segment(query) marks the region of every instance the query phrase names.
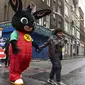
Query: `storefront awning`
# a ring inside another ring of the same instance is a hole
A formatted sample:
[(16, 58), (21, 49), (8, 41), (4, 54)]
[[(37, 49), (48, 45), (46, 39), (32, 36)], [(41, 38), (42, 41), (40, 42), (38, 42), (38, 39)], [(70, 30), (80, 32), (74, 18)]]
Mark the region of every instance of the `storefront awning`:
[(7, 27), (5, 28), (4, 28), (2, 32), (4, 33), (7, 32), (11, 32), (16, 29), (12, 28), (14, 27)]
[[(35, 28), (34, 32), (37, 34), (42, 35), (48, 37), (50, 37), (52, 35), (52, 31), (49, 29), (43, 26), (36, 24), (35, 23)], [(3, 29), (3, 33), (7, 32), (11, 32), (15, 30), (13, 27), (12, 27), (10, 22), (6, 22), (8, 23), (4, 23), (0, 24), (0, 27), (4, 28)]]
[(4, 23), (0, 23), (0, 28), (3, 28), (3, 33), (6, 32), (11, 32), (15, 29), (11, 26), (11, 23), (9, 22), (2, 22)]

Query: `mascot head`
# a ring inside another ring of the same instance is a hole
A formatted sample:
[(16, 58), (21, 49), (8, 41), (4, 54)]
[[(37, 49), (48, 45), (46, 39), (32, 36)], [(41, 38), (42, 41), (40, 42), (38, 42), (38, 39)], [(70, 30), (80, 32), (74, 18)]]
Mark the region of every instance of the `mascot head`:
[(22, 7), (22, 1), (20, 0), (9, 0), (10, 3), (12, 8), (15, 12), (15, 13), (12, 19), (12, 25), (16, 30), (24, 32), (32, 32), (34, 29), (34, 24), (35, 20), (39, 19), (51, 13), (51, 10), (49, 9), (45, 9), (37, 11), (33, 13), (32, 11), (33, 7), (31, 3), (27, 8), (23, 10)]

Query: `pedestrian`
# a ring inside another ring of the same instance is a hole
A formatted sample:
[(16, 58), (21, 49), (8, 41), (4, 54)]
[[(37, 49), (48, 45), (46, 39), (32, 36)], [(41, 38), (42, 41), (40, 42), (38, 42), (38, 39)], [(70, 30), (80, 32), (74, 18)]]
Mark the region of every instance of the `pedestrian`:
[[(3, 49), (4, 51), (4, 47), (6, 39), (1, 36), (0, 37), (0, 47), (1, 51), (0, 52), (2, 52)], [(0, 69), (2, 66), (2, 61), (3, 57), (1, 55), (0, 60)], [(0, 53), (4, 55), (6, 55), (4, 53)], [(1, 31), (1, 27), (0, 29)]]
[(5, 48), (6, 59), (5, 60), (5, 67), (6, 69), (9, 65), (9, 48), (10, 40), (9, 37), (6, 41), (4, 48)]
[[(63, 47), (67, 42), (68, 41), (63, 38), (63, 31), (60, 29), (56, 29), (54, 33), (54, 36), (50, 37), (47, 42), (46, 42), (42, 45), (40, 47), (41, 50), (47, 46), (49, 46), (49, 51), (48, 49), (49, 53), (48, 54), (50, 55), (48, 55), (52, 64), (52, 70), (51, 68), (50, 78), (46, 81), (49, 83), (53, 85), (65, 85), (61, 80), (61, 67), (62, 53), (62, 49)], [(56, 76), (56, 82), (53, 81), (54, 77), (55, 74)]]

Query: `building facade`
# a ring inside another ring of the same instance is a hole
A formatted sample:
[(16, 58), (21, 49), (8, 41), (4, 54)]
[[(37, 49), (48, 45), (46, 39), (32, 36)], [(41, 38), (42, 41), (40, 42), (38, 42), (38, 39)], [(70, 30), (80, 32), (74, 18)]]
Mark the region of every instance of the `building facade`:
[(64, 0), (51, 0), (51, 9), (53, 12), (51, 15), (51, 24), (50, 28), (53, 29), (58, 29), (56, 28), (64, 29)]
[[(26, 8), (31, 2), (34, 7), (33, 12), (34, 12), (40, 9), (48, 8), (52, 10), (52, 11), (51, 15), (44, 17), (36, 22), (38, 23), (38, 24), (48, 29), (55, 29), (59, 28), (63, 30), (64, 32), (64, 38), (68, 40), (68, 41), (67, 45), (63, 48), (63, 55), (64, 57), (62, 58), (71, 58), (72, 56), (83, 55), (84, 53), (84, 32), (83, 34), (84, 30), (83, 29), (84, 25), (84, 21), (80, 19), (83, 19), (84, 17), (83, 13), (81, 9), (82, 8), (79, 8), (78, 4), (79, 0), (36, 0), (38, 1), (34, 0), (22, 0), (23, 2), (23, 8)], [(0, 4), (0, 10), (3, 10), (0, 13), (0, 22), (12, 21), (11, 20), (14, 13), (9, 3), (9, 0), (3, 0), (3, 1), (1, 0), (0, 2), (1, 6)]]
[(84, 55), (84, 51), (85, 47), (84, 49), (85, 41), (85, 36), (84, 32), (85, 34), (84, 29), (84, 14), (81, 8), (79, 6), (80, 19), (80, 44), (79, 55)]
[(79, 14), (78, 1), (75, 2), (74, 0), (65, 0), (64, 3), (64, 25), (65, 37), (68, 41), (68, 42), (64, 49), (64, 55), (70, 58), (70, 57), (74, 56), (79, 55), (79, 50), (80, 36), (80, 30), (79, 26), (80, 28)]

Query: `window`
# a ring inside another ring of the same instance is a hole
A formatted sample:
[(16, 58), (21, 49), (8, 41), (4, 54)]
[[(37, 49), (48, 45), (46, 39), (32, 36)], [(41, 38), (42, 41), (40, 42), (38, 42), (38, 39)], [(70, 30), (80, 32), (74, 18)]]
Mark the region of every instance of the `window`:
[(44, 21), (42, 17), (40, 20), (39, 18), (39, 25), (42, 25), (43, 27), (43, 21)]
[(79, 28), (80, 28), (80, 20), (79, 22), (78, 17), (75, 21), (76, 26)]
[(68, 0), (65, 1), (68, 3)]
[(50, 28), (50, 15), (46, 16), (46, 27), (49, 28)]
[(45, 26), (46, 28), (50, 28), (50, 15), (45, 17), (44, 17), (41, 23), (41, 25)]
[(58, 24), (58, 28), (61, 29), (62, 23), (60, 21)]
[(56, 17), (56, 15), (54, 13), (53, 16), (54, 20)]
[(61, 6), (58, 6), (58, 13), (61, 14), (62, 10)]
[(62, 10), (62, 4), (61, 0), (58, 0), (58, 13), (61, 14)]
[(56, 2), (56, 0), (52, 0), (55, 2)]
[(65, 31), (68, 32), (69, 32), (69, 23), (67, 22), (65, 22)]
[(72, 31), (72, 35), (75, 35), (75, 28), (73, 26)]
[(72, 11), (76, 10), (75, 9), (74, 5), (72, 5)]
[(43, 0), (42, 0), (43, 2), (45, 1)]
[(58, 17), (58, 22), (62, 22), (62, 18), (58, 16), (57, 19)]
[(58, 5), (61, 6), (62, 6), (62, 4), (61, 0), (58, 0)]
[(69, 10), (67, 6), (65, 6), (65, 15), (68, 16), (69, 14), (68, 15), (69, 11)]
[(55, 27), (57, 23), (56, 20), (56, 14), (53, 14), (53, 17), (51, 17), (51, 22)]
[(54, 4), (53, 7), (53, 12), (56, 12), (56, 8)]
[(32, 2), (30, 3), (31, 7), (32, 9), (33, 7), (32, 12), (32, 13), (36, 12), (36, 5)]
[(77, 33), (77, 38), (80, 39), (80, 34), (78, 30)]
[(77, 9), (76, 12), (77, 16), (80, 17), (79, 9)]
[(47, 0), (47, 5), (50, 6), (50, 0)]

